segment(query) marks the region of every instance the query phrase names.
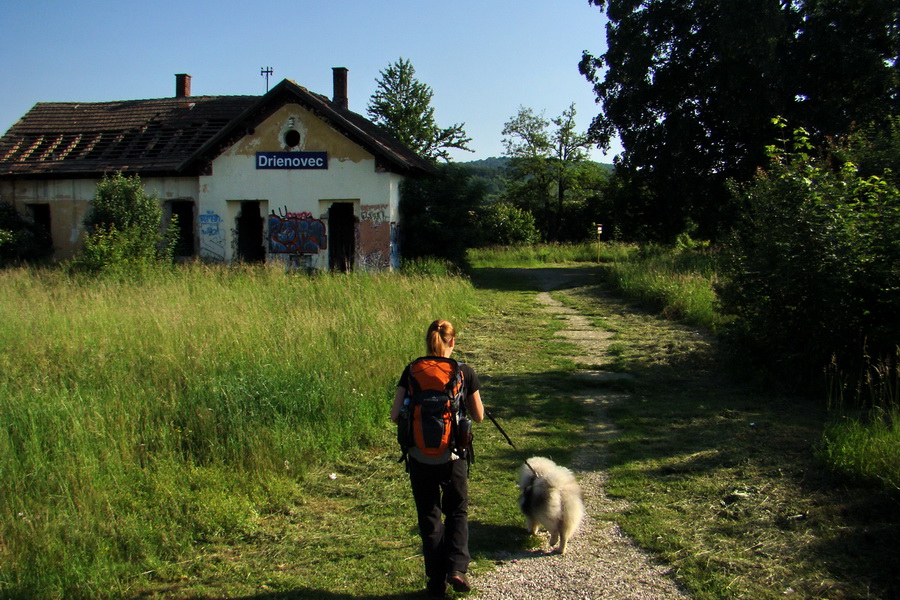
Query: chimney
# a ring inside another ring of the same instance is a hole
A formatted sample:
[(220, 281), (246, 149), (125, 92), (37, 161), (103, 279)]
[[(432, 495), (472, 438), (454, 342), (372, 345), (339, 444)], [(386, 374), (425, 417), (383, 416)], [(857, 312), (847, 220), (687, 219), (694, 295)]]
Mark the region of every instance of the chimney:
[(183, 98), (191, 96), (191, 75), (187, 74), (176, 74), (176, 98)]
[(347, 77), (348, 69), (344, 67), (333, 67), (333, 102), (341, 106), (346, 109), (349, 107), (349, 103), (347, 89)]

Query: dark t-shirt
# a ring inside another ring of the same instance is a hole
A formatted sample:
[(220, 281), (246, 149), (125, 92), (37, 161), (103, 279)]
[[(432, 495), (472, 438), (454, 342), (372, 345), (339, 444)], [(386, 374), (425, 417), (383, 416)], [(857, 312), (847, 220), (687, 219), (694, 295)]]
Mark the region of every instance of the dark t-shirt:
[[(469, 398), (467, 397), (480, 390), (480, 381), (477, 375), (471, 367), (464, 363), (458, 363), (463, 377), (463, 381), (465, 388), (465, 392), (464, 397)], [(400, 379), (397, 384), (397, 387), (402, 387), (408, 390), (409, 365), (407, 365), (402, 374)]]

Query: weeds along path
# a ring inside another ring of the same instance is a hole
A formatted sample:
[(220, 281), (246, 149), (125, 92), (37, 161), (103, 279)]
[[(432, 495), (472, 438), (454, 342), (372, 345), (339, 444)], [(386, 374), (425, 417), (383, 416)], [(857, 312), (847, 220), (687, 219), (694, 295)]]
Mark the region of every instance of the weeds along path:
[(588, 318), (554, 298), (549, 292), (577, 280), (581, 275), (578, 269), (518, 269), (522, 277), (534, 277), (542, 291), (538, 294), (536, 310), (547, 311), (566, 324), (557, 334), (573, 343), (578, 352), (572, 358), (577, 364), (594, 366), (590, 369), (580, 370), (574, 376), (585, 381), (587, 391), (577, 397), (590, 411), (590, 423), (585, 429), (585, 440), (570, 466), (581, 483), (585, 498), (586, 514), (580, 530), (570, 542), (566, 555), (548, 554), (546, 547), (511, 555), (498, 562), (497, 569), (476, 579), (477, 594), (471, 597), (485, 600), (509, 600), (531, 598), (592, 600), (597, 599), (649, 599), (660, 600), (690, 598), (669, 576), (670, 568), (640, 548), (621, 531), (618, 525), (603, 519), (603, 515), (623, 510), (625, 503), (605, 495), (606, 443), (617, 434), (615, 428), (606, 415), (607, 406), (627, 399), (627, 395), (610, 389), (609, 382), (630, 376), (604, 369), (612, 363), (607, 351), (613, 334), (591, 324)]

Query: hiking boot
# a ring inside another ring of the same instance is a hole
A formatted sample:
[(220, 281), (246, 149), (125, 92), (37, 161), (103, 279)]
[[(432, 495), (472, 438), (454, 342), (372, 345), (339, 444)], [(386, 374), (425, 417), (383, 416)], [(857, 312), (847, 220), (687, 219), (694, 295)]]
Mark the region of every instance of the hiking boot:
[(447, 581), (456, 592), (463, 593), (471, 591), (471, 587), (468, 581), (465, 573), (454, 571), (447, 576)]

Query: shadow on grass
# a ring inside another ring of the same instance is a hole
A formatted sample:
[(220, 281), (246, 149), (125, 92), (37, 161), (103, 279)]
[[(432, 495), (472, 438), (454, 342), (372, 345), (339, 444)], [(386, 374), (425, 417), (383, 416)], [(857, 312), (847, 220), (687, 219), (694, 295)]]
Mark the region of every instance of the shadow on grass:
[(473, 555), (481, 555), (492, 561), (498, 558), (507, 558), (509, 554), (516, 557), (533, 555), (526, 547), (525, 543), (529, 537), (524, 526), (499, 525), (477, 520), (470, 520), (469, 524), (470, 538), (470, 550)]
[[(609, 408), (609, 415), (625, 432), (609, 444), (609, 469), (638, 474), (629, 493), (646, 494), (633, 486), (640, 486), (666, 497), (655, 502), (678, 504), (688, 497), (706, 496), (705, 503), (714, 510), (695, 514), (696, 521), (709, 523), (711, 534), (729, 536), (732, 530), (744, 528), (747, 536), (758, 536), (760, 548), (775, 538), (786, 548), (792, 546), (795, 559), (826, 575), (821, 581), (799, 581), (793, 588), (809, 597), (851, 598), (868, 589), (877, 598), (900, 598), (900, 545), (900, 497), (840, 480), (829, 473), (815, 456), (826, 417), (824, 408), (809, 401), (742, 387), (740, 383), (712, 376), (707, 381), (679, 371), (693, 367), (682, 360), (672, 364), (644, 367), (638, 374), (639, 380), (652, 380), (652, 385), (638, 388), (628, 401)], [(681, 492), (668, 495), (668, 488)]]
[(501, 291), (548, 291), (568, 289), (601, 282), (604, 276), (603, 267), (590, 266), (592, 267), (569, 267), (511, 268), (484, 268), (474, 269), (471, 274), (471, 280), (476, 287), (482, 289), (491, 289)]

